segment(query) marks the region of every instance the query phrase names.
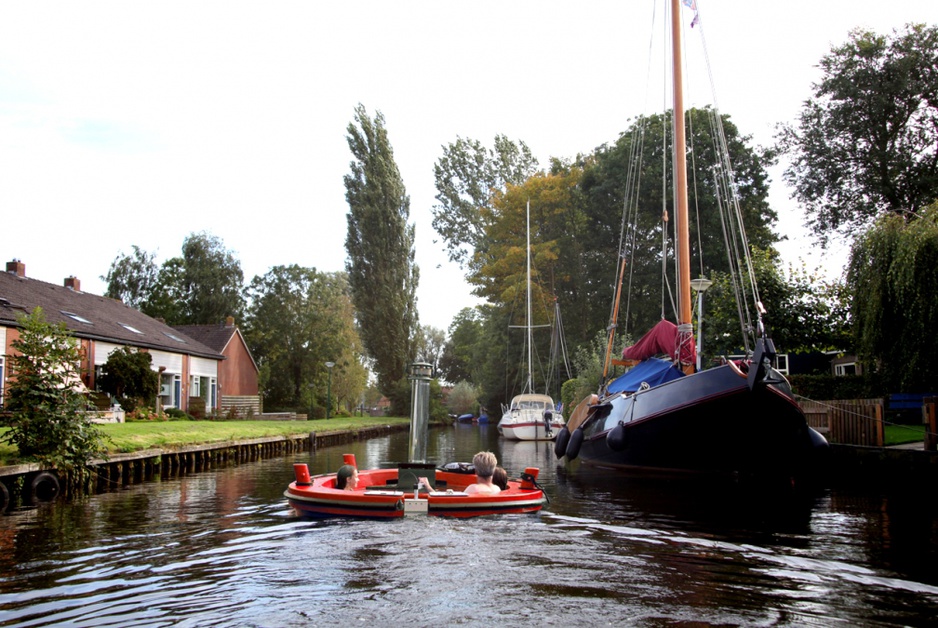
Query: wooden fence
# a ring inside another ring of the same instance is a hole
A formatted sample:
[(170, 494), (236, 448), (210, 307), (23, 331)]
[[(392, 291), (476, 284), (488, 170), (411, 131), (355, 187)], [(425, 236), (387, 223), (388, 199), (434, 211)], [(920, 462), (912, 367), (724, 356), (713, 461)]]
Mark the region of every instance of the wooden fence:
[(256, 395), (252, 396), (235, 396), (223, 395), (221, 401), (221, 411), (223, 415), (232, 415), (239, 418), (255, 417), (261, 413), (260, 397)]
[(833, 444), (841, 444), (880, 447), (884, 446), (884, 399), (874, 399), (835, 400), (817, 401), (800, 398), (798, 400), (803, 409), (809, 426), (820, 432)]

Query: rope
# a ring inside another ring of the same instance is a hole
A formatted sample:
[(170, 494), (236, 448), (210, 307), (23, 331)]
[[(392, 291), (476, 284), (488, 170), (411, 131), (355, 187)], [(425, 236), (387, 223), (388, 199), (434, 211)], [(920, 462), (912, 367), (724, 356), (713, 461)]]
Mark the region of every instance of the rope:
[(803, 396), (795, 394), (794, 397), (799, 404), (803, 401), (807, 401), (818, 405), (829, 410), (838, 410), (848, 415), (867, 420), (874, 424), (878, 422), (887, 425), (913, 431), (923, 436), (936, 437), (938, 434), (930, 431), (926, 428), (921, 431), (914, 427), (886, 420), (885, 418), (879, 419), (845, 408), (829, 404)]

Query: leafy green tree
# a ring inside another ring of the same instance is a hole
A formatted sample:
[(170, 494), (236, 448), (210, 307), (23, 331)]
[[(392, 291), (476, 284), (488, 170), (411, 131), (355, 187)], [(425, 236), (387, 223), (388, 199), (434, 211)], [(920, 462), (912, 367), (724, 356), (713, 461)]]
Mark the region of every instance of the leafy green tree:
[[(662, 275), (662, 255), (666, 255), (668, 274), (673, 278), (674, 220), (670, 215), (667, 223), (662, 220), (664, 202), (671, 206), (673, 184), (670, 169), (662, 179), (662, 163), (669, 163), (673, 140), (670, 134), (671, 116), (669, 112), (636, 120), (615, 144), (601, 147), (585, 160), (581, 189), (586, 198), (584, 210), (590, 244), (581, 261), (585, 274), (593, 279), (581, 289), (581, 298), (591, 303), (612, 303), (620, 249), (627, 259), (626, 297), (621, 300), (618, 326), (640, 336), (664, 316), (674, 317)], [(727, 114), (719, 115), (711, 108), (691, 109), (686, 112), (688, 145), (691, 150), (688, 160), (691, 258), (692, 274), (710, 275), (716, 271), (730, 271), (721, 215), (729, 191), (717, 183), (726, 163), (717, 147), (724, 140), (734, 175), (734, 189), (751, 246), (768, 250), (778, 239), (771, 229), (778, 217), (768, 204), (768, 167), (774, 163), (774, 151), (750, 146), (750, 136), (743, 136)], [(609, 309), (594, 308), (591, 330), (605, 328), (609, 321)], [(629, 223), (635, 230), (622, 231), (623, 206), (628, 206)]]
[(341, 401), (355, 403), (366, 383), (366, 373), (360, 359), (361, 346), (356, 329), (347, 280), (343, 273), (321, 273), (312, 268), (291, 265), (274, 267), (264, 275), (255, 277), (247, 290), (250, 302), (245, 323), (245, 336), (255, 358), (260, 363), (265, 374), (263, 389), (266, 405), (273, 408), (296, 409), (307, 408), (314, 404), (324, 407), (327, 401), (329, 372), (324, 363), (333, 361), (332, 388), (334, 406)]
[[(853, 344), (849, 334), (849, 320), (841, 284), (822, 280), (818, 270), (810, 271), (804, 267), (789, 267), (787, 274), (781, 271), (777, 252), (755, 249), (752, 256), (756, 280), (759, 286), (761, 299), (769, 308), (763, 319), (779, 352), (788, 353), (850, 349)], [(754, 338), (751, 326), (757, 320), (754, 303), (749, 299), (748, 310), (741, 313), (744, 323), (740, 324), (740, 314), (730, 276), (725, 272), (713, 272), (710, 278), (714, 283), (704, 295), (703, 348), (705, 365), (708, 357), (744, 354), (745, 347), (754, 348)]]
[(847, 276), (847, 284), (851, 295), (853, 326), (859, 355), (891, 392), (934, 392), (938, 381), (938, 363), (934, 360), (938, 347), (938, 309), (935, 302), (935, 289), (938, 284), (938, 203), (934, 203), (919, 214), (919, 219), (908, 221), (898, 215), (887, 215), (880, 218), (872, 228), (857, 238), (852, 248)]
[(475, 413), (478, 408), (478, 399), (479, 393), (470, 383), (463, 381), (456, 384), (451, 390), (447, 400), (446, 406), (450, 413), (458, 415), (469, 413)]
[(244, 307), (242, 288), (244, 277), (238, 260), (232, 251), (225, 249), (223, 241), (215, 236), (204, 232), (190, 235), (183, 242), (181, 257), (167, 259), (157, 271), (153, 255), (133, 245), (134, 255), (119, 255), (113, 262), (106, 278), (108, 283), (107, 296), (118, 298), (152, 317), (161, 318), (171, 325), (210, 324), (220, 322), (228, 316), (240, 318)]
[(7, 413), (0, 415), (0, 424), (9, 428), (0, 441), (15, 445), (21, 456), (34, 459), (44, 466), (65, 472), (74, 471), (81, 473), (95, 457), (106, 457), (105, 437), (91, 421), (92, 406), (85, 393), (80, 377), (81, 350), (78, 341), (70, 335), (63, 324), (54, 325), (47, 322), (41, 308), (36, 308), (31, 314), (18, 318), (19, 336), (12, 342), (13, 354), (9, 356), (13, 377), (7, 392)]
[(416, 346), (416, 360), (432, 365), (434, 374), (438, 372), (440, 360), (445, 346), (446, 335), (444, 330), (436, 328), (427, 324), (426, 326), (419, 326), (415, 344)]
[(355, 122), (348, 126), (348, 144), (354, 159), (350, 164), (350, 172), (344, 179), (349, 207), (346, 246), (348, 254), (347, 269), (352, 298), (357, 313), (363, 344), (372, 360), (380, 389), (387, 394), (395, 389), (394, 384), (406, 379), (406, 366), (415, 356), (414, 337), (418, 322), (415, 294), (420, 272), (414, 261), (414, 226), (408, 223), (410, 201), (399, 173), (385, 127), (385, 117), (379, 112), (372, 121), (361, 103), (355, 110)]
[(491, 198), (495, 191), (502, 190), (509, 183), (519, 185), (537, 170), (537, 161), (523, 141), (513, 142), (503, 135), (496, 135), (493, 148), (487, 148), (477, 140), (459, 138), (453, 143), (443, 147), (443, 155), (433, 167), (439, 205), (432, 207), (434, 228), (444, 240), (450, 260), (463, 266), (468, 263), (475, 251), (483, 249), (486, 243), (483, 209), (490, 207)]
[(126, 305), (141, 310), (151, 296), (158, 283), (159, 269), (155, 261), (155, 254), (146, 251), (133, 244), (131, 255), (119, 254), (112, 263), (107, 275), (100, 278), (108, 283), (105, 296), (122, 301)]
[(152, 369), (152, 357), (150, 353), (127, 347), (119, 347), (110, 353), (104, 366), (102, 375), (97, 382), (101, 390), (115, 397), (125, 411), (132, 412), (140, 405), (155, 397), (159, 390), (159, 374)]
[(475, 382), (474, 365), (476, 359), (475, 352), (485, 349), (479, 346), (482, 325), (481, 320), (481, 310), (474, 308), (463, 308), (456, 316), (450, 325), (448, 332), (448, 339), (445, 344), (439, 362), (440, 374), (445, 381), (452, 382), (466, 381), (470, 383)]
[(180, 283), (165, 286), (170, 290), (181, 294), (184, 306), (182, 314), (183, 320), (173, 324), (210, 324), (222, 321), (229, 315), (240, 319), (243, 308), (242, 286), (244, 279), (240, 264), (232, 251), (226, 249), (220, 238), (204, 232), (188, 236), (182, 245), (181, 273), (175, 276)]
[(783, 176), (794, 189), (794, 196), (804, 205), (810, 228), (824, 242), (831, 233), (850, 233), (884, 213), (914, 212), (938, 198), (938, 47), (938, 27), (912, 23), (888, 38), (862, 29), (854, 30), (845, 44), (833, 47), (821, 60), (822, 79), (813, 85), (814, 97), (805, 102), (797, 124), (780, 126), (779, 145), (793, 160)]

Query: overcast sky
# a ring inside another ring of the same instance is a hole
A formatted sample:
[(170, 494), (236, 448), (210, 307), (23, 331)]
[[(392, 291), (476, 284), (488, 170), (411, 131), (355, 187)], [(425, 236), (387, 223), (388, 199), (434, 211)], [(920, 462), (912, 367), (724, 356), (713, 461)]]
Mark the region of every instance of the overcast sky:
[[(545, 167), (550, 156), (569, 158), (616, 139), (634, 116), (663, 110), (661, 89), (647, 78), (661, 62), (649, 61), (650, 35), (662, 22), (661, 1), (640, 0), (561, 2), (556, 0), (216, 2), (30, 2), (0, 1), (0, 258), (23, 260), (28, 276), (57, 284), (74, 274), (86, 292), (101, 294), (110, 262), (136, 245), (157, 255), (158, 263), (179, 254), (186, 235), (204, 230), (219, 237), (240, 260), (247, 281), (276, 265), (297, 264), (331, 272), (344, 269), (347, 206), (343, 181), (351, 159), (345, 136), (357, 103), (384, 114), (395, 157), (410, 198), (421, 277), (418, 306), (422, 323), (445, 329), (459, 309), (475, 304), (457, 266), (448, 262), (430, 222), (435, 192), (432, 169), (444, 146), (462, 135), (491, 145), (496, 133), (525, 141)], [(919, 0), (862, 1), (832, 0), (698, 0), (701, 26), (689, 31), (688, 53), (693, 61), (709, 57), (717, 104), (755, 144), (771, 145), (776, 123), (794, 121), (818, 74), (817, 61), (858, 26), (886, 34), (911, 21), (938, 24), (938, 2)], [(775, 168), (771, 199), (792, 242), (782, 248), (787, 261), (817, 263), (801, 233), (802, 216)], [(713, 103), (709, 84), (692, 81), (687, 106)], [(845, 251), (835, 246), (827, 256), (827, 267), (840, 268)]]

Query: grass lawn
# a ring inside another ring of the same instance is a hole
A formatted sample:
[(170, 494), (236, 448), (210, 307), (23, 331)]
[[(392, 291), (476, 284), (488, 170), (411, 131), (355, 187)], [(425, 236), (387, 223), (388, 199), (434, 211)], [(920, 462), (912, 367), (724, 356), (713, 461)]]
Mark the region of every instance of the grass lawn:
[(884, 438), (886, 446), (902, 444), (912, 442), (924, 442), (925, 425), (921, 424), (915, 425), (887, 424), (884, 427)]
[[(110, 440), (107, 444), (109, 453), (126, 453), (154, 448), (169, 449), (176, 447), (225, 441), (305, 434), (312, 432), (325, 433), (381, 425), (409, 425), (410, 418), (404, 417), (340, 417), (310, 421), (147, 421), (117, 424), (104, 424), (98, 426)], [(14, 446), (5, 443), (0, 445), (0, 466), (22, 463)]]

